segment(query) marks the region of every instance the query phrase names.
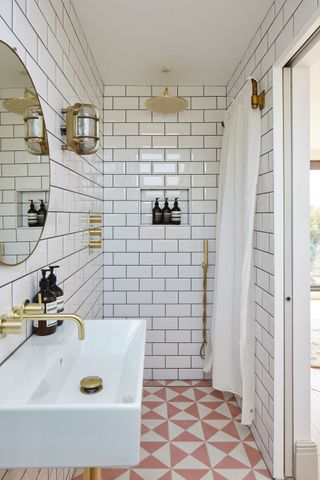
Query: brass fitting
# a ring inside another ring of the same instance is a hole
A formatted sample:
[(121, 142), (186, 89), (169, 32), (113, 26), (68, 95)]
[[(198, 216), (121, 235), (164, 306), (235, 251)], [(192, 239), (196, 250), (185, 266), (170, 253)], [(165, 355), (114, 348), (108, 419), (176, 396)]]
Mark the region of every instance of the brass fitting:
[(50, 314), (44, 313), (44, 304), (32, 303), (27, 299), (21, 307), (13, 307), (11, 313), (8, 315), (2, 315), (0, 318), (0, 338), (4, 338), (7, 334), (16, 333), (21, 333), (23, 320), (27, 321), (52, 319), (55, 320), (71, 320), (77, 323), (78, 329), (78, 336), (79, 340), (84, 340), (85, 336), (85, 327), (83, 319), (79, 315), (67, 313), (57, 314)]
[(93, 224), (102, 223), (102, 215), (100, 214), (90, 214), (89, 219), (90, 224)]

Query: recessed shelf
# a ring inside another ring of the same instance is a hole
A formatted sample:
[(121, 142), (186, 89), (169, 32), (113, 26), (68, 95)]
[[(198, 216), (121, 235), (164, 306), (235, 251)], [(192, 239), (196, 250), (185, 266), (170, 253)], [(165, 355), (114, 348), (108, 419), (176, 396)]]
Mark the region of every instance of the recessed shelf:
[(43, 199), (43, 200), (47, 208), (48, 205), (49, 197), (49, 190), (34, 189), (36, 190), (27, 189), (29, 190), (18, 190), (16, 193), (16, 208), (17, 224), (17, 228), (38, 229), (42, 229), (42, 227), (28, 227), (27, 213), (30, 207), (30, 199), (34, 200), (35, 208), (38, 210), (40, 203), (39, 199)]
[[(190, 220), (190, 189), (172, 188), (150, 188), (140, 188), (140, 225), (152, 225), (152, 210), (154, 206), (156, 198), (159, 198), (160, 209), (164, 207), (165, 198), (169, 198), (169, 204), (170, 208), (173, 208), (175, 198), (178, 198), (179, 206), (181, 210), (181, 225), (188, 225)], [(163, 225), (167, 227), (178, 226), (173, 224), (158, 224), (154, 226)]]

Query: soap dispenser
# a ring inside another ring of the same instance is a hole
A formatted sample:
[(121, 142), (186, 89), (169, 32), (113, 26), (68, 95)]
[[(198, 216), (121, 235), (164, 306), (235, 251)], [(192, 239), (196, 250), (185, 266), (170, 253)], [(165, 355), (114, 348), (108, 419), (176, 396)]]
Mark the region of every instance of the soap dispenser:
[[(50, 272), (48, 279), (49, 285), (49, 289), (55, 294), (57, 303), (57, 313), (60, 313), (64, 311), (64, 295), (63, 291), (57, 284), (57, 278), (54, 272), (55, 269), (60, 268), (59, 266), (49, 266)], [(62, 325), (63, 324), (63, 320), (58, 320), (58, 326)]]
[[(57, 306), (56, 297), (54, 293), (49, 289), (49, 283), (45, 273), (50, 270), (42, 269), (42, 277), (39, 284), (40, 289), (37, 295), (33, 298), (33, 302), (38, 303), (44, 304), (44, 313), (57, 313)], [(33, 321), (33, 331), (36, 335), (43, 336), (50, 335), (55, 333), (57, 328), (57, 320), (52, 319), (43, 319), (45, 320)]]
[(155, 224), (161, 224), (162, 222), (162, 211), (160, 207), (159, 206), (159, 199), (157, 196), (155, 203), (155, 205), (152, 211), (152, 223)]
[(40, 207), (37, 213), (37, 221), (39, 226), (44, 226), (47, 214), (47, 210), (44, 203), (42, 199), (40, 199)]
[(162, 218), (163, 224), (170, 224), (171, 222), (171, 210), (168, 203), (168, 198), (165, 199), (165, 204), (163, 209), (162, 210)]
[(172, 224), (179, 225), (181, 224), (181, 210), (178, 205), (178, 198), (175, 198), (174, 205), (173, 209), (172, 207), (171, 222)]
[(38, 220), (37, 213), (33, 200), (31, 200), (33, 199), (29, 200), (30, 204), (30, 207), (28, 211), (27, 216), (28, 226), (30, 227), (34, 227), (38, 225)]

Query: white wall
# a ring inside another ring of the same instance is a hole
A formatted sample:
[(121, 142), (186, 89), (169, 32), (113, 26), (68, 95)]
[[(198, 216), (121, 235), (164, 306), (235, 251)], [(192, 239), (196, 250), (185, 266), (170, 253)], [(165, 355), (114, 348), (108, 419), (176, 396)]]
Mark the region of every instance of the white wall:
[[(203, 379), (202, 361), (199, 355), (202, 338), (202, 283), (203, 239), (209, 239), (208, 323), (212, 310), (214, 279), (216, 214), (217, 208), (219, 161), (222, 135), (221, 123), (226, 107), (226, 88), (213, 86), (169, 87), (170, 94), (185, 96), (190, 104), (190, 108), (180, 114), (166, 115), (153, 114), (144, 108), (145, 100), (152, 95), (160, 95), (164, 87), (106, 86), (104, 103), (105, 181), (105, 223), (104, 316), (148, 318), (148, 328), (145, 378), (162, 379)], [(179, 226), (159, 226), (151, 225), (152, 202), (159, 196), (163, 207), (164, 190), (169, 195), (171, 208), (174, 197), (180, 197), (184, 223)]]
[(320, 4), (319, 0), (276, 0), (260, 26), (229, 81), (227, 86), (228, 104), (239, 91), (249, 75), (253, 75), (259, 82), (259, 89), (266, 89), (266, 106), (262, 113), (262, 143), (256, 213), (255, 236), (256, 305), (256, 418), (252, 429), (254, 436), (268, 466), (272, 469), (274, 453), (273, 441), (274, 437), (274, 356), (274, 268), (273, 245), (273, 192), (274, 188), (273, 175), (273, 116), (272, 67), (274, 63), (282, 54), (294, 37), (302, 28)]
[[(72, 153), (61, 151), (62, 139), (60, 132), (60, 125), (63, 121), (61, 109), (77, 101), (92, 102), (102, 110), (102, 83), (77, 18), (69, 0), (0, 0), (0, 39), (17, 48), (18, 53), (28, 68), (40, 96), (48, 131), (51, 162), (51, 187), (50, 210), (42, 239), (33, 255), (24, 263), (15, 267), (0, 266), (0, 309), (2, 314), (10, 311), (11, 307), (34, 295), (38, 288), (38, 270), (49, 263), (60, 264), (59, 281), (65, 293), (67, 311), (78, 312), (85, 317), (100, 317), (102, 313), (102, 264), (103, 256), (99, 251), (90, 255), (85, 245), (83, 218), (88, 218), (88, 211), (103, 212), (103, 174), (102, 147), (96, 155), (82, 158)], [(27, 332), (0, 340), (0, 362), (5, 360), (8, 355), (23, 342), (30, 331), (30, 326)], [(62, 480), (71, 475), (72, 471), (59, 469), (40, 471), (40, 479), (51, 475)], [(23, 474), (23, 470), (7, 472), (0, 471), (0, 479), (5, 474), (5, 478), (19, 479)], [(28, 478), (37, 477), (39, 470), (28, 471)]]

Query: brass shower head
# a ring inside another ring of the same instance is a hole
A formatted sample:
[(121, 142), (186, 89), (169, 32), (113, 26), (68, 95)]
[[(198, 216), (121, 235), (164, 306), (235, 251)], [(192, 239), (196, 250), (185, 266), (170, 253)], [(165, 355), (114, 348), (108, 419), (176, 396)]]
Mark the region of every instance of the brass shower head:
[(188, 101), (182, 97), (176, 96), (170, 96), (167, 86), (161, 96), (155, 96), (148, 99), (145, 103), (145, 107), (149, 110), (156, 113), (160, 113), (167, 114), (180, 112), (188, 108)]

